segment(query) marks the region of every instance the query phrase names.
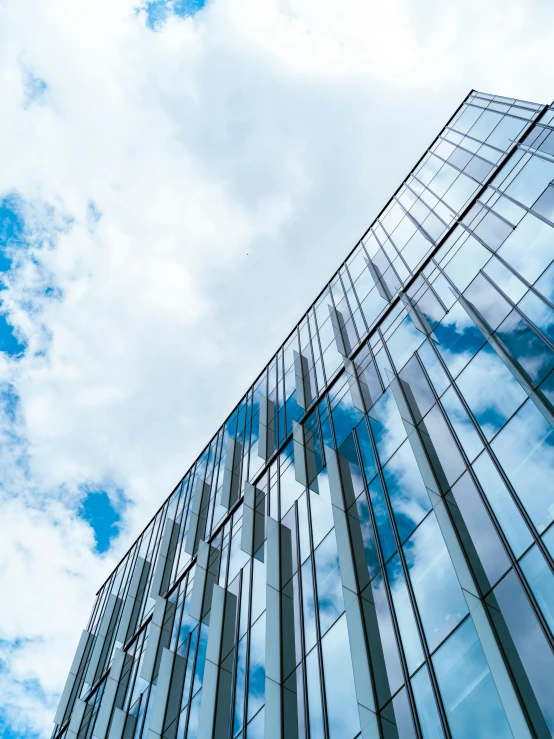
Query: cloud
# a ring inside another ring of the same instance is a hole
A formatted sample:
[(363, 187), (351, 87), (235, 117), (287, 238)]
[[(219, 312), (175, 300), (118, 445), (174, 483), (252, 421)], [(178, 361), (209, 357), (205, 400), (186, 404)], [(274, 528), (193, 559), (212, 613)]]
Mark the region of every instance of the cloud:
[[(0, 199), (15, 198), (23, 229), (16, 248), (11, 249), (1, 297), (7, 320), (24, 350), (23, 356), (0, 355), (2, 504), (0, 586), (5, 597), (0, 620), (2, 694), (7, 696), (0, 719), (26, 736), (50, 734), (52, 710), (98, 586), (130, 542), (181, 476), (453, 110), (471, 87), (543, 101), (551, 100), (552, 9), (548, 3), (496, 0), (488, 3), (393, 0), (387, 3), (267, 0), (211, 0), (193, 16), (176, 2), (154, 27), (137, 0), (97, 0), (93, 3), (70, 3), (65, 0), (6, 0), (0, 3)], [(96, 553), (93, 531), (78, 513), (87, 489), (119, 490), (129, 503), (121, 512), (120, 532), (105, 554)]]

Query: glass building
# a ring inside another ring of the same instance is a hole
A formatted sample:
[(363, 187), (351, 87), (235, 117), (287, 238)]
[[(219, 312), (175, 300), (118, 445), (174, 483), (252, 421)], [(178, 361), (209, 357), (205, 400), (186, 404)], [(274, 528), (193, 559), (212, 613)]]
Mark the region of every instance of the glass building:
[(554, 108), (472, 91), (332, 278), (100, 590), (80, 641), (55, 718), (54, 737), (67, 739), (415, 739), (543, 739), (554, 733)]

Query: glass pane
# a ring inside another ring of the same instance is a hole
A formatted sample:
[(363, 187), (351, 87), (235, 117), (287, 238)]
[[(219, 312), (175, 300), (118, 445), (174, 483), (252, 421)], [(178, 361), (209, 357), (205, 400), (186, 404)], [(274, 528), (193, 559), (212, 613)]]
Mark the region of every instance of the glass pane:
[(472, 620), (468, 618), (454, 633), (432, 658), (442, 698), (453, 739), (512, 739), (512, 734)]
[(424, 660), (422, 649), (414, 616), (398, 552), (387, 565), (386, 570), (397, 620), (400, 632), (409, 672), (412, 674)]
[(510, 421), (493, 442), (492, 448), (505, 471), (538, 531), (542, 532), (554, 518), (554, 490), (552, 486), (552, 471), (554, 467), (554, 431), (533, 403), (529, 400)]
[(483, 450), (483, 444), (472, 422), (455, 392), (451, 387), (441, 398), (442, 404), (458, 438), (469, 460), (471, 461)]
[(489, 581), (489, 585), (495, 584), (498, 580), (509, 568), (510, 562), (489, 515), (469, 474), (465, 473), (452, 489), (453, 495), (481, 564), (484, 569)]
[(554, 355), (551, 350), (538, 334), (537, 335), (516, 311), (512, 311), (503, 323), (497, 329), (496, 334), (512, 356), (516, 359), (535, 385), (539, 384), (554, 366)]
[(311, 562), (311, 557), (302, 565), (301, 572), (302, 578), (302, 593), (304, 620), (305, 649), (308, 651), (313, 647), (316, 641), (315, 609)]
[(379, 634), (384, 656), (390, 692), (389, 695), (393, 695), (404, 683), (404, 678), (402, 669), (389, 606), (384, 584), (383, 576), (380, 572), (371, 584), (378, 622)]
[(243, 727), (244, 700), (245, 694), (245, 682), (246, 654), (247, 640), (245, 636), (239, 643), (236, 669), (235, 676), (235, 699), (233, 736)]
[(400, 538), (403, 542), (431, 509), (431, 504), (409, 442), (407, 440), (388, 462), (383, 471)]
[(485, 342), (484, 337), (471, 320), (468, 315), (459, 303), (455, 303), (443, 320), (435, 329), (435, 334), (439, 341), (437, 347), (448, 368), (454, 377), (458, 375)]
[(427, 665), (425, 665), (414, 677), (411, 682), (419, 718), (421, 728), (424, 739), (444, 739), (444, 734), (441, 723), (429, 676)]
[[(536, 600), (551, 631), (554, 635), (554, 575), (537, 545), (534, 545), (532, 549), (521, 559), (521, 567), (524, 574)], [(545, 537), (545, 542), (547, 536), (553, 537), (554, 529), (551, 529)]]
[(383, 489), (380, 479), (377, 476), (369, 485), (369, 492), (371, 504), (374, 515), (384, 560), (387, 561), (396, 549), (396, 544)]
[(306, 659), (306, 670), (310, 735), (311, 739), (324, 739), (323, 718), (321, 698), (320, 676), (317, 649), (313, 649)]
[(514, 553), (517, 558), (532, 542), (532, 537), (511, 495), (487, 453), (483, 453), (473, 465), (474, 470), (497, 519)]
[(337, 548), (335, 534), (333, 529), (315, 551), (314, 556), (316, 571), (316, 575), (320, 629), (322, 636), (344, 611), (344, 604)]
[(457, 380), (457, 384), (486, 437), (490, 440), (524, 401), (527, 397), (525, 392), (496, 354), (491, 347), (487, 345), (478, 353), (461, 374)]
[(416, 735), (411, 711), (407, 693), (404, 687), (394, 698), (392, 702), (383, 713), (382, 718), (382, 723), (384, 739), (416, 739)]
[(435, 515), (432, 513), (419, 527), (404, 546), (405, 555), (418, 607), (429, 646), (431, 652), (467, 614), (467, 605), (462, 593), (459, 583)]
[[(507, 625), (512, 638), (551, 735), (554, 736), (554, 703), (552, 699), (552, 676), (554, 672), (554, 655), (541, 629), (529, 602), (513, 570), (495, 587), (494, 594), (502, 615)], [(496, 603), (490, 597), (490, 611), (494, 619), (498, 619)]]
[(250, 640), (249, 675), (248, 688), (248, 712), (247, 716), (248, 720), (256, 714), (265, 701), (265, 614), (251, 627)]
[(360, 726), (354, 681), (351, 661), (345, 653), (345, 646), (349, 643), (346, 620), (344, 614), (322, 640), (322, 652), (325, 682), (325, 689), (327, 708), (327, 714), (330, 739), (352, 739), (360, 732)]

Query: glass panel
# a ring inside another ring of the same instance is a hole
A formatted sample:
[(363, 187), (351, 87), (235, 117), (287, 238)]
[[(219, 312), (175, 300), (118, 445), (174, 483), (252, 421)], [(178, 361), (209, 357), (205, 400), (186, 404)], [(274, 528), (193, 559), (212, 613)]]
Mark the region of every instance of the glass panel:
[(315, 612), (314, 594), (313, 585), (311, 563), (311, 557), (302, 566), (301, 570), (302, 580), (302, 593), (304, 620), (305, 650), (308, 651), (315, 645), (316, 639)]
[[(537, 621), (536, 617), (513, 569), (495, 588), (494, 595), (514, 643), (541, 710), (552, 736), (554, 736), (554, 703), (552, 699), (552, 676), (554, 672), (554, 655)], [(493, 619), (498, 619), (496, 605), (493, 598), (489, 598), (489, 606)]]
[(391, 704), (383, 711), (382, 720), (382, 724), (384, 739), (416, 739), (416, 735), (407, 693), (404, 687), (394, 698)]
[(391, 390), (389, 389), (377, 402), (374, 406), (370, 419), (370, 423), (374, 436), (379, 456), (382, 464), (388, 460), (406, 437), (406, 432)]
[(460, 304), (456, 302), (439, 325), (435, 329), (435, 334), (439, 342), (437, 347), (448, 368), (454, 377), (459, 374), (484, 343), (485, 339)]
[(490, 346), (486, 345), (467, 366), (457, 380), (457, 384), (487, 439), (491, 439), (501, 428), (528, 396)]
[(384, 560), (387, 561), (396, 549), (396, 545), (389, 514), (382, 485), (380, 480), (377, 476), (369, 485), (369, 494), (377, 528)]
[(307, 681), (308, 703), (310, 734), (311, 739), (324, 739), (323, 718), (321, 699), (320, 676), (317, 649), (313, 649), (306, 659), (306, 673)]
[(549, 347), (545, 343), (528, 325), (516, 311), (512, 311), (506, 319), (499, 327), (496, 332), (497, 336), (535, 384), (537, 386), (552, 369), (554, 365), (554, 355)]
[(454, 633), (432, 658), (447, 717), (453, 739), (512, 739), (512, 734), (472, 620), (468, 618)]
[[(521, 559), (521, 567), (535, 598), (552, 633), (554, 634), (554, 576), (543, 555), (536, 545)], [(548, 534), (553, 535), (554, 529), (551, 529)]]
[(411, 682), (419, 718), (423, 739), (444, 739), (444, 734), (430, 680), (427, 665), (425, 665), (414, 677)]
[(234, 715), (233, 736), (243, 727), (244, 698), (245, 696), (245, 682), (246, 654), (247, 640), (245, 636), (239, 643), (238, 648), (238, 653), (235, 677), (235, 702)]
[(355, 505), (351, 506), (349, 511), (349, 515), (358, 520), (362, 535), (366, 561), (371, 579), (379, 570), (379, 562), (377, 552), (374, 529), (370, 518), (368, 501), (366, 495), (362, 494), (358, 498)]
[(471, 461), (483, 450), (483, 444), (472, 422), (452, 387), (441, 398), (442, 404), (458, 438), (469, 460)]
[(397, 620), (401, 636), (409, 672), (412, 674), (424, 660), (423, 653), (412, 608), (398, 552), (387, 565), (386, 570)]
[(402, 669), (388, 601), (383, 579), (383, 575), (380, 572), (371, 584), (377, 616), (380, 640), (383, 650), (390, 691), (391, 696), (404, 684), (404, 677)]
[(552, 259), (552, 248), (554, 233), (551, 226), (528, 213), (500, 248), (498, 254), (520, 273), (528, 282), (533, 283), (550, 263)]
[(402, 541), (408, 537), (417, 525), (431, 509), (431, 504), (409, 442), (407, 440), (388, 462), (383, 471), (399, 535)]
[(554, 518), (554, 491), (552, 485), (552, 479), (554, 468), (554, 432), (533, 403), (529, 400), (509, 422), (494, 441), (491, 446), (529, 515), (540, 533)]
[(473, 465), (474, 470), (483, 489), (496, 518), (502, 529), (515, 556), (518, 557), (532, 542), (532, 537), (511, 495), (487, 453), (483, 453)]
[(250, 639), (249, 677), (248, 684), (248, 712), (247, 716), (248, 720), (253, 717), (265, 702), (265, 614), (251, 627)]
[(316, 575), (320, 629), (322, 636), (344, 610), (344, 602), (335, 534), (333, 529), (315, 551), (314, 556), (316, 571)]
[(431, 652), (451, 632), (467, 613), (467, 605), (462, 593), (459, 583), (435, 515), (432, 513), (419, 527), (404, 546), (405, 555), (418, 607), (429, 646)]
[(360, 726), (351, 661), (345, 653), (345, 646), (349, 643), (347, 629), (346, 618), (344, 614), (322, 640), (322, 652), (329, 733), (330, 739), (352, 739), (360, 732)]
[(554, 162), (547, 161), (534, 155), (527, 163), (507, 188), (506, 193), (526, 206), (531, 207), (536, 200), (541, 195), (548, 185), (554, 178)]
[(498, 580), (509, 568), (510, 562), (489, 515), (469, 474), (466, 473), (453, 487), (452, 492), (455, 500), (478, 556), (491, 585), (495, 584)]

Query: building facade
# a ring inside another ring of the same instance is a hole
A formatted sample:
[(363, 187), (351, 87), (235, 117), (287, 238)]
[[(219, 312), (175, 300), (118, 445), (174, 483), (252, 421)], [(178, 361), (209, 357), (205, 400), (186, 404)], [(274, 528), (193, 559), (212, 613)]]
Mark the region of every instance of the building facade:
[(472, 91), (97, 594), (90, 620), (81, 637), (55, 719), (55, 738), (138, 739), (526, 739), (554, 737), (554, 178), (554, 108)]

